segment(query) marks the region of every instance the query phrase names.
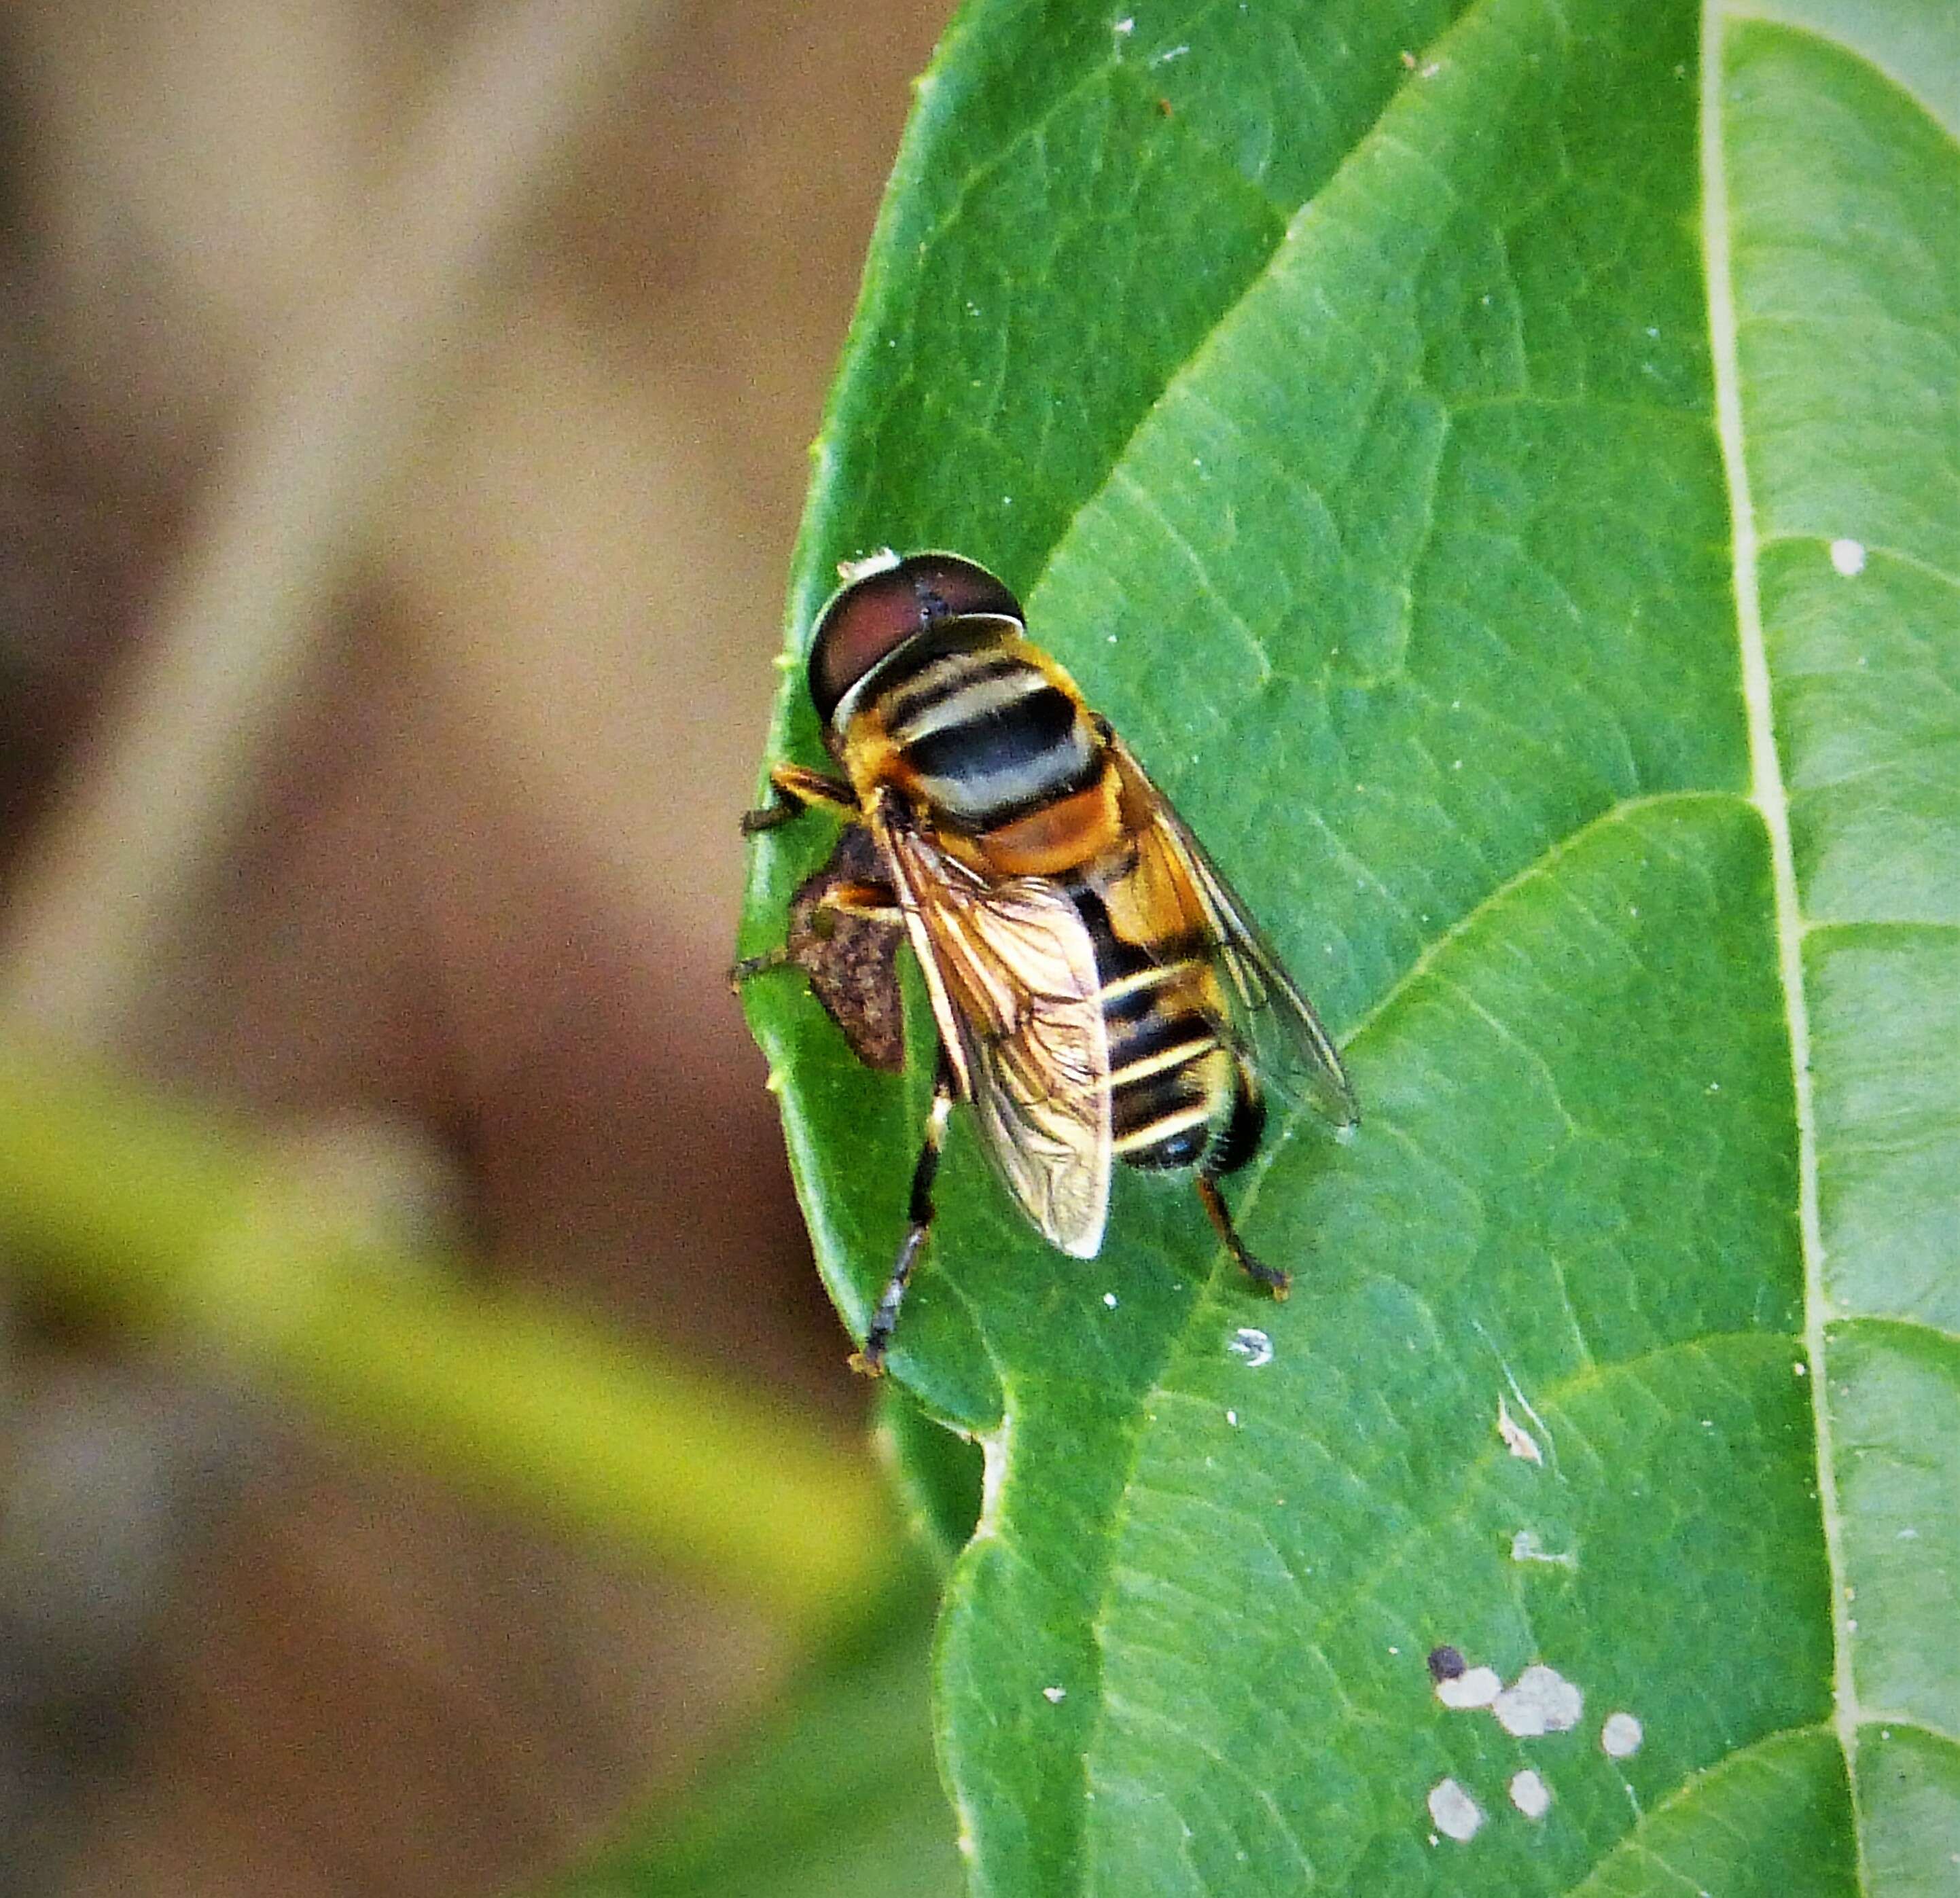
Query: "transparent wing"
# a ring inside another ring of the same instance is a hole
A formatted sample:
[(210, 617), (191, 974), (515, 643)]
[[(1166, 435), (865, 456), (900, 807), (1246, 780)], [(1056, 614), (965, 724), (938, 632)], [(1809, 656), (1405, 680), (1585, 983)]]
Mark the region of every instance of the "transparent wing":
[(1071, 901), (1053, 884), (1029, 878), (989, 885), (910, 827), (889, 823), (873, 814), (927, 982), (943, 1045), (963, 1095), (975, 1105), (985, 1146), (1016, 1199), (1051, 1244), (1077, 1257), (1094, 1257), (1101, 1245), (1109, 1200), (1112, 1160), (1108, 1047), (1092, 940)]
[(1311, 1004), (1287, 973), (1244, 904), (1167, 799), (1159, 792), (1126, 746), (1112, 738), (1134, 811), (1149, 810), (1149, 822), (1139, 834), (1141, 875), (1165, 889), (1190, 889), (1203, 912), (1235, 1027), (1261, 1079), (1284, 1098), (1311, 1106), (1338, 1127), (1358, 1124), (1360, 1106), (1333, 1042)]

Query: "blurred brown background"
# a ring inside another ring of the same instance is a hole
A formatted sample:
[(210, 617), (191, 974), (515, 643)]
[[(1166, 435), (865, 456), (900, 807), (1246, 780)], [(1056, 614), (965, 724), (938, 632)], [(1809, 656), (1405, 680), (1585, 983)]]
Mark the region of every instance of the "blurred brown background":
[[(741, 873), (734, 817), (749, 797), (776, 674), (783, 580), (820, 405), (909, 94), (950, 5), (468, 5), (466, 0), (24, 0), (0, 20), (0, 867), (6, 902), (0, 1009), (283, 1130), (299, 1155), (475, 1243), (484, 1257), (696, 1359), (848, 1421), (855, 1403), (790, 1198), (774, 1110), (725, 983)], [(561, 1864), (764, 1705), (794, 1656), (763, 1620), (689, 1582), (606, 1562), (348, 1451), (270, 1394), (0, 1293), (0, 1892), (475, 1893)]]

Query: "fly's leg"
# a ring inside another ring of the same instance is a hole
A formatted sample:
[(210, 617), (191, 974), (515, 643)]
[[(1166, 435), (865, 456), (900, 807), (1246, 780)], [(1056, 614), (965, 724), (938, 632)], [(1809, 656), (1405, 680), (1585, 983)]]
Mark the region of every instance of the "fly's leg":
[(1291, 1275), (1284, 1270), (1268, 1266), (1247, 1248), (1236, 1232), (1213, 1175), (1201, 1170), (1195, 1177), (1198, 1196), (1217, 1233), (1242, 1269), (1255, 1283), (1268, 1289), (1276, 1300), (1285, 1300), (1290, 1289)]
[(904, 927), (904, 914), (894, 889), (888, 884), (866, 881), (832, 881), (810, 907), (807, 922), (793, 919), (790, 939), (772, 950), (735, 962), (728, 973), (731, 987), (737, 989), (756, 976), (789, 966), (809, 967), (810, 944), (826, 944), (832, 936), (834, 918), (845, 917), (892, 928)]
[(870, 1376), (882, 1375), (886, 1357), (912, 1270), (928, 1237), (934, 1216), (932, 1191), (955, 1093), (953, 1077), (942, 1060), (935, 1083), (922, 1145), (912, 1178), (908, 1211), (909, 1223), (892, 1273), (867, 1327), (864, 1348), (849, 1359), (851, 1369)]
[(1201, 1164), (1196, 1178), (1197, 1191), (1211, 1223), (1239, 1265), (1254, 1282), (1268, 1289), (1276, 1299), (1285, 1299), (1290, 1289), (1290, 1273), (1265, 1264), (1249, 1251), (1237, 1233), (1217, 1183), (1218, 1177), (1242, 1167), (1257, 1150), (1265, 1125), (1265, 1105), (1249, 1070), (1242, 1060), (1237, 1065), (1231, 1117)]
[[(835, 882), (826, 890), (817, 904), (819, 914), (850, 917), (895, 928), (904, 927), (905, 917), (895, 890), (890, 884), (866, 881)], [(820, 933), (824, 932), (821, 920), (816, 925)]]
[[(782, 826), (812, 807), (832, 810), (853, 821), (862, 815), (854, 793), (848, 784), (816, 771), (788, 763), (772, 767), (770, 781), (779, 801), (744, 812), (740, 820), (741, 833), (746, 837)], [(887, 886), (839, 878), (828, 865), (819, 878), (829, 878), (810, 919), (810, 933), (819, 940), (828, 939), (831, 916), (841, 913), (880, 921), (901, 921), (895, 895)], [(730, 971), (730, 985), (736, 988), (756, 976), (797, 963), (794, 943), (791, 941), (762, 954), (737, 960)]]
[(772, 768), (769, 776), (778, 802), (746, 812), (740, 821), (743, 835), (751, 835), (787, 824), (811, 806), (831, 810), (848, 818), (858, 818), (861, 810), (854, 793), (848, 784), (815, 771), (790, 764), (780, 764)]
[(728, 975), (730, 987), (740, 990), (740, 986), (756, 976), (791, 965), (793, 960), (789, 944), (786, 943), (766, 952), (738, 959), (730, 968)]

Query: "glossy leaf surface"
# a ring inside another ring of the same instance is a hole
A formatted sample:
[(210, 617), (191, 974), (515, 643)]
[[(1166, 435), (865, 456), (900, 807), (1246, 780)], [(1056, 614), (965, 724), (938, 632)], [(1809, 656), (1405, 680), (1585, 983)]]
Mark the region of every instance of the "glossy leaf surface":
[[(841, 559), (881, 546), (950, 546), (992, 566), (1206, 841), (1344, 1044), (1366, 1117), (1351, 1145), (1287, 1122), (1229, 1193), (1252, 1245), (1297, 1275), (1284, 1306), (1255, 1298), (1220, 1253), (1187, 1187), (1125, 1176), (1097, 1261), (1049, 1251), (1005, 1202), (962, 1120), (946, 1157), (940, 1226), (892, 1353), (894, 1373), (988, 1451), (982, 1529), (955, 1569), (938, 1645), (937, 1721), (975, 1891), (989, 1895), (1935, 1891), (1960, 1873), (1960, 27), (1933, 5), (1725, 14), (1642, 0), (1388, 5), (969, 8), (922, 86), (824, 438), (790, 602), (795, 650)], [(863, 1070), (794, 981), (749, 988), (826, 1280), (860, 1331), (896, 1248), (927, 1083)], [(743, 946), (764, 948), (830, 833), (813, 818), (758, 847)], [(1499, 1709), (1444, 1705), (1426, 1659), (1446, 1645), (1514, 1689)], [(789, 675), (772, 755), (822, 759), (799, 676)], [(1550, 1731), (1529, 1729), (1532, 1664), (1553, 1671)]]

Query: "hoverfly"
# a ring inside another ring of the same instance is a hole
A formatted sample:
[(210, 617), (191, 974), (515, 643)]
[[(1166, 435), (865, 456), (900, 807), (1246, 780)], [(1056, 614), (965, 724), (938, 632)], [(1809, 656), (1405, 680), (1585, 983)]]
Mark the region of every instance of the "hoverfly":
[(776, 802), (744, 816), (745, 835), (775, 827), (813, 806), (835, 811), (869, 834), (880, 875), (858, 882), (832, 876), (821, 900), (828, 909), (904, 930), (922, 970), (940, 1042), (934, 1095), (912, 1184), (908, 1230), (854, 1367), (880, 1372), (908, 1280), (932, 1224), (934, 1179), (952, 1106), (973, 1105), (984, 1144), (1020, 1207), (1051, 1244), (1077, 1258), (1096, 1256), (1103, 1237), (1114, 1162), (1151, 1170), (1188, 1170), (1217, 1233), (1250, 1278), (1284, 1298), (1290, 1275), (1258, 1261), (1239, 1238), (1217, 1183), (1252, 1157), (1265, 1125), (1265, 1082), (1303, 1098), (1342, 1128), (1359, 1120), (1354, 1095), (1331, 1038), (1185, 824), (1061, 668), (1026, 637), (1023, 609), (1007, 587), (981, 566), (949, 553), (884, 554), (841, 569), (845, 583), (819, 615), (808, 657), (808, 688), (843, 780), (786, 763), (771, 771)]

